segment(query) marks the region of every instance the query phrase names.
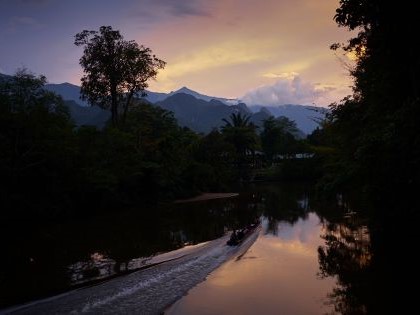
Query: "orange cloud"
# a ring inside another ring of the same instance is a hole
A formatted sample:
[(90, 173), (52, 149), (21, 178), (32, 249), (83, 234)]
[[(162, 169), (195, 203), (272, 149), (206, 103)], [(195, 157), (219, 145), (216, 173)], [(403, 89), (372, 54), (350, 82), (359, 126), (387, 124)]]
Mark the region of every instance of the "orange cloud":
[[(271, 85), (273, 80), (285, 76), (292, 77), (297, 73), (312, 85), (319, 82), (325, 85), (347, 86), (352, 83), (345, 70), (329, 47), (331, 43), (346, 41), (351, 35), (336, 26), (333, 18), (339, 0), (329, 1), (297, 0), (280, 1), (276, 0), (249, 1), (237, 0), (216, 0), (209, 3), (200, 1), (195, 2), (194, 10), (204, 10), (206, 14), (178, 15), (174, 18), (161, 21), (137, 37), (153, 49), (159, 56), (168, 62), (167, 68), (160, 73), (157, 81), (151, 83), (151, 88), (162, 91), (175, 89), (185, 85), (209, 94), (230, 97), (243, 95), (259, 86)], [(341, 98), (346, 94), (335, 96)]]

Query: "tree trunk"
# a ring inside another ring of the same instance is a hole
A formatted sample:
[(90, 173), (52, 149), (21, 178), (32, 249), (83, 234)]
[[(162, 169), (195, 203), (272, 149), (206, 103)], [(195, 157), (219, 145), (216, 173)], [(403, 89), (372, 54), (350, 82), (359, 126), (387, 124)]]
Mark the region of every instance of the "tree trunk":
[(129, 105), (133, 96), (134, 92), (133, 91), (129, 91), (131, 92), (128, 95), (127, 100), (124, 106), (124, 110), (122, 119), (122, 123), (125, 124), (127, 114)]
[(111, 109), (112, 121), (113, 127), (118, 127), (118, 102), (116, 85), (112, 83), (111, 84)]

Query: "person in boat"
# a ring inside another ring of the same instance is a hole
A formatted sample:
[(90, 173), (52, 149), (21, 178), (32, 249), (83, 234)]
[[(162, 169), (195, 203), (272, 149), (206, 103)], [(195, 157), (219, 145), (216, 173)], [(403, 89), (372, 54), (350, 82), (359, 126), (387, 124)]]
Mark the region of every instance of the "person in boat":
[(241, 240), (244, 236), (245, 235), (244, 230), (240, 230), (236, 233), (237, 235), (238, 240)]
[(229, 240), (227, 243), (229, 245), (237, 245), (239, 241), (238, 232), (235, 230), (234, 229)]

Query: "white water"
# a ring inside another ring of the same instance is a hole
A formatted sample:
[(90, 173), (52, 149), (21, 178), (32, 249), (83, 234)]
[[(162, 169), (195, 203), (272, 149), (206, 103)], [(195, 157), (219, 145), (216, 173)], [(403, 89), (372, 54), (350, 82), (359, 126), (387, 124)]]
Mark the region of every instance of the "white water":
[(166, 254), (168, 260), (160, 264), (109, 281), (98, 285), (72, 291), (55, 297), (4, 310), (1, 314), (116, 314), (120, 313), (135, 314), (161, 314), (166, 308), (188, 292), (193, 287), (204, 280), (212, 271), (228, 260), (242, 255), (257, 239), (260, 229), (258, 229), (239, 246), (233, 247), (225, 245), (229, 235), (188, 249), (181, 256), (177, 255)]

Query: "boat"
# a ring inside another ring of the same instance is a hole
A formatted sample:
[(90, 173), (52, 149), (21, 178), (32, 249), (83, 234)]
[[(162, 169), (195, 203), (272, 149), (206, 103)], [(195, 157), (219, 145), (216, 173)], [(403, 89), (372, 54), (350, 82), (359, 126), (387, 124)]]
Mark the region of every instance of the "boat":
[(259, 225), (260, 223), (259, 221), (251, 224), (241, 229), (235, 230), (232, 233), (230, 238), (227, 242), (226, 244), (230, 246), (236, 246), (243, 242), (246, 238), (254, 232)]

